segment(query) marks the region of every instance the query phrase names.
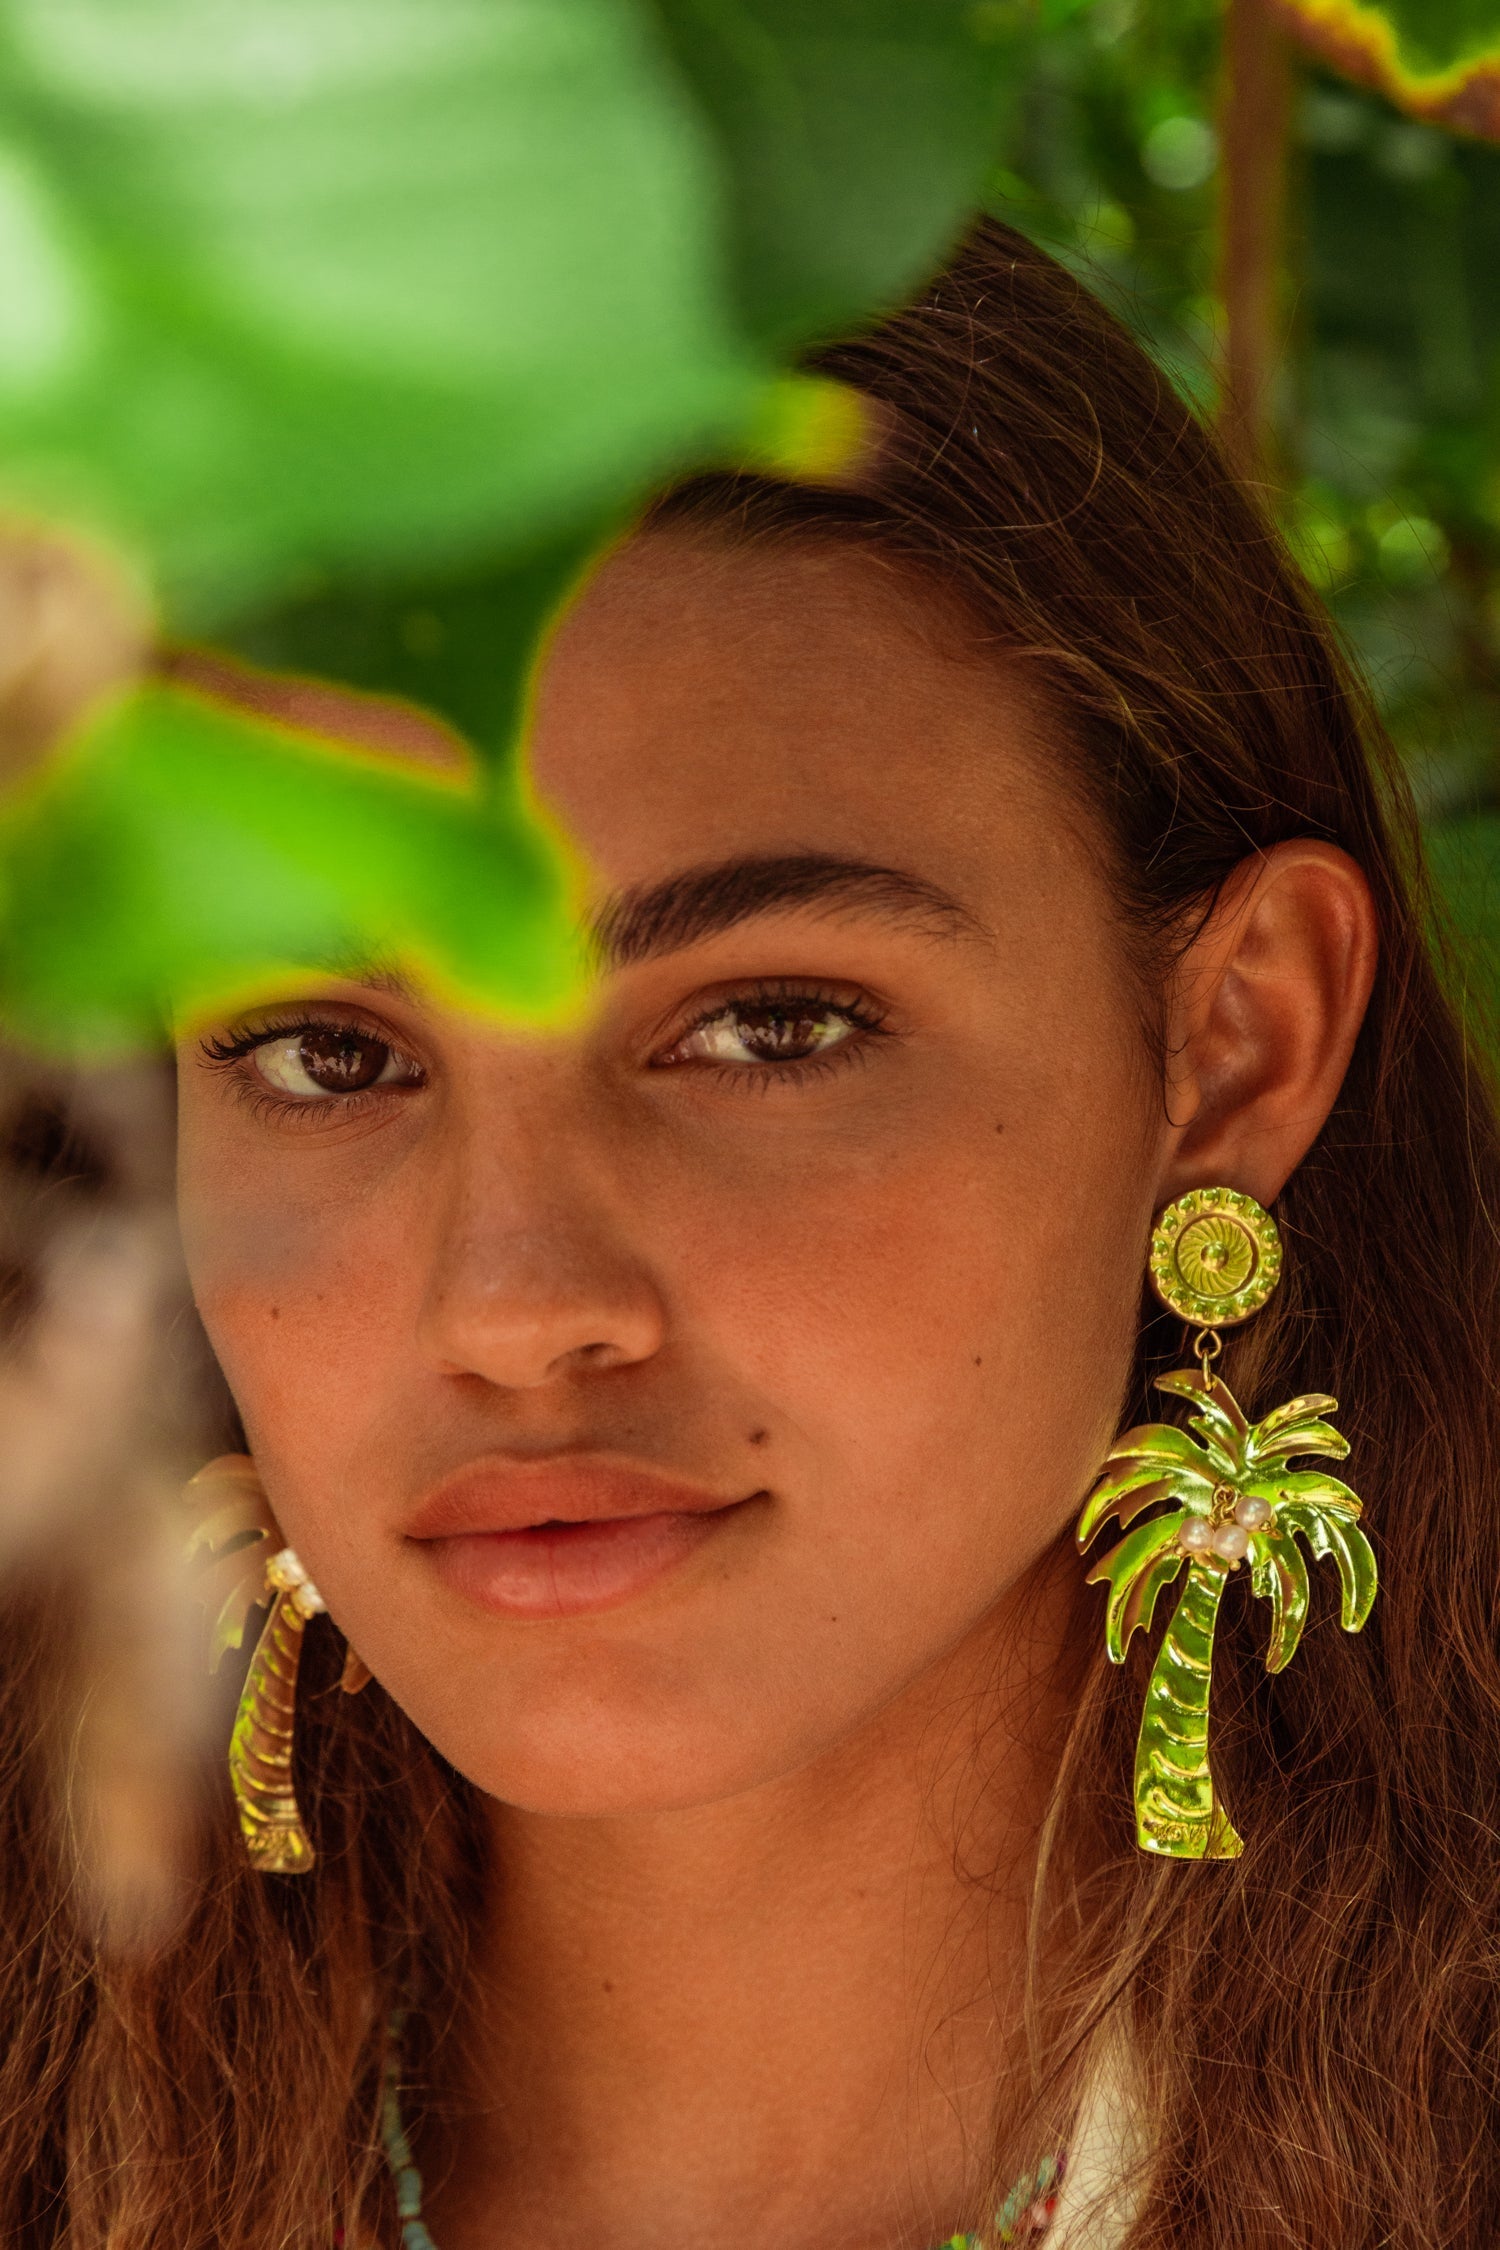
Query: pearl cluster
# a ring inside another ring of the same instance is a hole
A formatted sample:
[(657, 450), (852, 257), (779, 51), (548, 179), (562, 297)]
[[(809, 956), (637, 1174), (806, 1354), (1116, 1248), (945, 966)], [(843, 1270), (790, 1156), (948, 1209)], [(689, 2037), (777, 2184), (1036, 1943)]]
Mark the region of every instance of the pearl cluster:
[(326, 1605), (294, 1550), (286, 1546), (269, 1560), (266, 1572), (268, 1584), (273, 1588), (290, 1596), (294, 1608), (304, 1620), (324, 1611)]
[(1215, 1525), (1200, 1517), (1189, 1516), (1179, 1531), (1179, 1546), (1190, 1556), (1212, 1554), (1234, 1567), (1248, 1554), (1250, 1533), (1264, 1528), (1272, 1520), (1272, 1507), (1262, 1498), (1245, 1496), (1238, 1499), (1231, 1519)]

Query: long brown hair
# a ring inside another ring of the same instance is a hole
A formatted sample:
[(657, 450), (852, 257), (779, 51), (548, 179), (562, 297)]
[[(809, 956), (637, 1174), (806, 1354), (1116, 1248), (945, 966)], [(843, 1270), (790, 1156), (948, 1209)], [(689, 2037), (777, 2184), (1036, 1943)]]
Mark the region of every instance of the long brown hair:
[[(1073, 2096), (1090, 2032), (1125, 2010), (1151, 2133), (1130, 2249), (1487, 2250), (1500, 2235), (1500, 1479), (1496, 1226), (1500, 1172), (1491, 1096), (1433, 968), (1417, 838), (1397, 763), (1285, 551), (1164, 378), (1082, 285), (1013, 232), (986, 224), (919, 304), (821, 361), (885, 408), (885, 459), (857, 492), (795, 491), (743, 476), (698, 480), (657, 511), (731, 539), (867, 542), (960, 605), (977, 644), (1028, 668), (1059, 717), (1058, 750), (1110, 841), (1123, 927), (1154, 975), (1245, 856), (1303, 834), (1347, 848), (1373, 885), (1383, 950), (1376, 991), (1336, 1110), (1277, 1205), (1288, 1263), (1279, 1296), (1226, 1350), (1226, 1376), (1248, 1402), (1336, 1387), (1384, 1584), (1366, 1631), (1344, 1635), (1326, 1572), (1297, 1662), (1274, 1680), (1263, 1669), (1263, 1622), (1237, 1579), (1224, 1603), (1215, 1676), (1216, 1770), (1251, 1847), (1237, 1863), (1160, 1864), (1135, 1852), (1127, 1831), (1133, 1739), (1147, 1659), (1138, 1648), (1124, 1677), (1088, 1658), (1039, 1868), (1031, 2037), (1034, 2101), (1006, 2126), (996, 2171), (1042, 2152)], [(455, 2007), (485, 1871), (476, 1801), (376, 1687), (353, 1704), (335, 1695), (331, 1636), (312, 1634), (300, 1724), (300, 1786), (323, 1856), (312, 1879), (270, 1884), (241, 1868), (225, 1803), (189, 1921), (156, 1960), (110, 1965), (74, 1924), (60, 1832), (37, 1769), (47, 1619), (30, 1614), (0, 1647), (7, 1761), (0, 1789), (0, 1931), (8, 1990), (0, 2074), (0, 2233), (26, 2250), (327, 2249), (336, 2226), (397, 2238), (378, 2148), (379, 2078), (393, 2010), (422, 1995), (407, 2066), (419, 2079)], [(1134, 1410), (1176, 1338), (1144, 1311)], [(1076, 1649), (1101, 1637), (1095, 1598), (1080, 1595)]]

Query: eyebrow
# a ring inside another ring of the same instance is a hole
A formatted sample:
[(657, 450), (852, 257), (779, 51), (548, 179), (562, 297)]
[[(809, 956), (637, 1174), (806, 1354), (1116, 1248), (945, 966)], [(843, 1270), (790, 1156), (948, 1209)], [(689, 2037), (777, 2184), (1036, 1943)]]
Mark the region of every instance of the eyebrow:
[[(633, 887), (613, 894), (588, 917), (583, 934), (597, 960), (607, 968), (622, 968), (686, 948), (767, 912), (808, 907), (828, 915), (849, 907), (938, 939), (990, 936), (977, 917), (941, 886), (907, 871), (864, 860), (819, 853), (733, 858), (685, 870), (654, 885)], [(386, 959), (346, 957), (327, 963), (328, 975), (410, 1002), (420, 997), (412, 981)]]
[(598, 956), (610, 967), (624, 967), (688, 947), (770, 911), (809, 907), (828, 915), (848, 909), (909, 926), (935, 938), (985, 935), (982, 924), (961, 902), (933, 882), (907, 871), (864, 860), (818, 853), (736, 858), (688, 869), (659, 883), (618, 892), (591, 915), (588, 932)]

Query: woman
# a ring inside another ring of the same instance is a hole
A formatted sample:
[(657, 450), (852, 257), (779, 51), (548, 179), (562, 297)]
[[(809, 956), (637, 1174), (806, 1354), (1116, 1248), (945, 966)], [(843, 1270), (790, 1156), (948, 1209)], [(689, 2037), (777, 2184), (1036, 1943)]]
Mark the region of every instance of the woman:
[[(180, 1057), (182, 1212), (195, 1293), (278, 1528), (302, 1642), (295, 1795), (317, 1866), (292, 1878), (250, 1865), (226, 1795), (196, 1910), (163, 1957), (131, 1969), (94, 1963), (56, 1905), (13, 1904), (5, 2236), (24, 2245), (652, 2246), (689, 2239), (800, 2250), (921, 2250), (958, 2232), (1095, 2245), (1491, 2245), (1500, 2224), (1494, 1979), (1500, 1812), (1493, 1124), (1426, 954), (1410, 821), (1395, 770), (1307, 595), (1180, 402), (1080, 286), (1014, 234), (987, 226), (918, 307), (824, 361), (879, 405), (883, 459), (858, 491), (809, 493), (724, 477), (670, 495), (597, 575), (549, 652), (532, 746), (537, 787), (586, 854), (597, 981), (576, 1024), (524, 1037), (465, 1019), (369, 963), (186, 1041)], [(1154, 1221), (1208, 1187), (1273, 1208), (1285, 1247), (1280, 1284), (1224, 1341), (1217, 1371), (1251, 1413), (1336, 1390), (1382, 1591), (1362, 1632), (1321, 1547), (1302, 1648), (1269, 1677), (1267, 1608), (1235, 1565), (1267, 1518), (1214, 1508), (1213, 1791), (1195, 1841), (1138, 1848), (1132, 1765), (1152, 1649), (1111, 1666), (1073, 1525), (1122, 1424), (1175, 1417), (1150, 1380), (1191, 1362), (1182, 1325), (1143, 1286)], [(12, 1729), (36, 1691), (15, 1655)]]

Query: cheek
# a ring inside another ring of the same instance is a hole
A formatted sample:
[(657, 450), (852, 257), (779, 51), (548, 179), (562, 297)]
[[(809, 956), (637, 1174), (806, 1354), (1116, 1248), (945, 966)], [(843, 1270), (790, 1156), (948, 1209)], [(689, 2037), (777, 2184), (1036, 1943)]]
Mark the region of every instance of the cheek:
[(939, 1601), (976, 1602), (1033, 1556), (1068, 1521), (1112, 1436), (1133, 1348), (1150, 1201), (1144, 1093), (1130, 1054), (1102, 1041), (1082, 1082), (1062, 1063), (1022, 1088), (989, 1086), (884, 1119), (882, 1129), (823, 1148), (803, 1134), (782, 1154), (773, 1135), (740, 1152), (733, 1171), (696, 1185), (688, 1168), (680, 1201), (713, 1223), (683, 1243), (680, 1263), (692, 1327), (772, 1410), (763, 1460), (822, 1497), (813, 1533), (823, 1547), (862, 1552), (865, 1581), (896, 1575), (913, 1558), (950, 1583), (931, 1589)]
[(256, 1147), (248, 1138), (190, 1118), (184, 1124), (180, 1154), (179, 1207), (185, 1255), (194, 1298), (208, 1337), (266, 1469), (316, 1427), (321, 1445), (332, 1449), (343, 1421), (358, 1419), (407, 1315), (401, 1288), (414, 1269), (409, 1242), (417, 1220), (386, 1181), (373, 1188), (352, 1164), (330, 1182), (321, 1164), (319, 1181), (300, 1177), (298, 1163)]

